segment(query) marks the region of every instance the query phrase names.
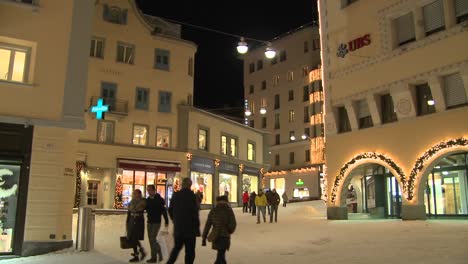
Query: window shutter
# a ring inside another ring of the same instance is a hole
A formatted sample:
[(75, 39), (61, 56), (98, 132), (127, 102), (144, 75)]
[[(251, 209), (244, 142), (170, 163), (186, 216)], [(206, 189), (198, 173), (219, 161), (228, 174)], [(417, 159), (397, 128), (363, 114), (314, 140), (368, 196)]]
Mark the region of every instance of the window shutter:
[(466, 0), (455, 0), (455, 9), (456, 17), (459, 17), (468, 14), (468, 1)]
[(423, 7), (424, 23), (425, 28), (425, 32), (431, 32), (438, 29), (443, 28), (445, 25), (444, 13), (443, 4), (442, 0), (437, 0)]
[(371, 116), (369, 108), (367, 102), (367, 100), (363, 99), (365, 100), (360, 100), (358, 103), (358, 118), (362, 118), (366, 117)]
[(451, 107), (459, 105), (462, 105), (468, 102), (462, 79), (460, 74), (458, 73), (457, 73), (449, 75), (445, 76), (444, 75), (443, 82), (445, 93), (445, 98), (447, 107)]
[(397, 33), (397, 39), (399, 44), (402, 43), (409, 41), (415, 38), (415, 29), (413, 19), (413, 15), (411, 11), (410, 13), (409, 13), (398, 18), (395, 21)]
[(109, 21), (110, 20), (109, 16), (110, 18), (110, 10), (108, 5), (106, 4), (104, 4), (103, 7), (103, 20)]
[(122, 24), (126, 25), (127, 23), (127, 18), (128, 10), (126, 9), (122, 10), (121, 9), (120, 24)]

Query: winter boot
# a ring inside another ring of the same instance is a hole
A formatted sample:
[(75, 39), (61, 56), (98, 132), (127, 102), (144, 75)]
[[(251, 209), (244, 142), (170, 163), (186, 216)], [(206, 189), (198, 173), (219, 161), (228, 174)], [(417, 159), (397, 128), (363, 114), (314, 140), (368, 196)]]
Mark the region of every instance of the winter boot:
[(132, 254), (133, 256), (133, 258), (128, 261), (132, 263), (135, 262), (139, 262), (140, 261), (138, 255), (139, 254)]
[(140, 250), (140, 261), (143, 261), (145, 259), (146, 255), (146, 253), (142, 247)]

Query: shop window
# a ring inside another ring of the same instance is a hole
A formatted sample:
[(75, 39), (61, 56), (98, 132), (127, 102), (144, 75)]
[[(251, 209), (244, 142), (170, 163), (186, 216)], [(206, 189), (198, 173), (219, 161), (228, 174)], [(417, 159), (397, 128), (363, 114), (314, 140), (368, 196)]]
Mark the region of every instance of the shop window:
[(289, 164), (294, 164), (295, 162), (295, 157), (294, 152), (290, 152), (289, 155)]
[(257, 71), (263, 69), (263, 59), (262, 61), (261, 59), (257, 61)]
[(309, 45), (308, 41), (304, 41), (304, 46), (303, 47), (304, 53), (307, 53), (309, 50)]
[(117, 62), (119, 62), (127, 64), (134, 64), (135, 52), (135, 46), (131, 44), (127, 44), (119, 42), (117, 45)]
[(98, 122), (98, 126), (97, 141), (101, 143), (113, 143), (114, 141), (114, 122), (110, 121), (103, 121), (103, 120)]
[(228, 197), (228, 201), (233, 203), (237, 203), (237, 180), (238, 176), (224, 173), (220, 173), (219, 176), (219, 196), (224, 195)]
[(382, 123), (384, 124), (393, 122), (397, 121), (397, 116), (394, 109), (393, 100), (390, 94), (383, 94), (385, 95), (381, 95), (380, 100), (381, 98), (381, 109)]
[(310, 121), (310, 119), (309, 106), (304, 106), (304, 123), (309, 123)]
[(396, 40), (397, 46), (401, 46), (414, 41), (416, 40), (415, 35), (415, 28), (414, 24), (413, 13), (411, 12), (406, 14), (395, 19), (394, 22), (396, 34)]
[(281, 155), (277, 154), (275, 156), (275, 165), (278, 166), (280, 165), (280, 156)]
[(255, 72), (255, 63), (250, 63), (249, 66), (249, 73), (251, 73)]
[(286, 61), (287, 59), (287, 55), (286, 50), (284, 50), (280, 52), (280, 62)]
[[(154, 68), (157, 69), (162, 70), (169, 71), (170, 67), (170, 52), (169, 50), (159, 49), (155, 49), (155, 55)], [(192, 73), (193, 75), (193, 71), (192, 69)]]
[(202, 199), (201, 204), (205, 204), (209, 205), (213, 203), (212, 197), (213, 185), (213, 176), (214, 175), (205, 173), (195, 172), (191, 171), (191, 179), (193, 183), (192, 188), (194, 192), (200, 191), (202, 194)]
[(343, 133), (351, 131), (351, 128), (349, 119), (346, 108), (343, 106), (337, 108), (338, 118), (338, 133)]
[(255, 144), (253, 143), (248, 143), (247, 146), (247, 160), (250, 161), (254, 161), (255, 159)]
[(194, 61), (192, 57), (190, 57), (188, 63), (188, 75), (192, 77), (194, 76)]
[(21, 213), (18, 211), (19, 195), (22, 193), (19, 185), (21, 166), (8, 164), (9, 162), (0, 164), (0, 177), (2, 185), (1, 188), (2, 193), (0, 201), (0, 225), (1, 229), (0, 242), (0, 254), (5, 253), (12, 253), (14, 246), (14, 235), (16, 230), (17, 214)]
[(364, 99), (357, 102), (358, 114), (359, 124), (359, 128), (362, 129), (372, 127), (373, 125), (372, 117), (371, 116), (367, 101), (368, 100)]
[(170, 148), (171, 144), (171, 139), (170, 134), (171, 136), (171, 130), (168, 128), (157, 128), (156, 131), (156, 146), (162, 148)]
[(437, 0), (433, 2), (424, 6), (423, 7), (424, 27), (426, 35), (430, 35), (437, 32), (441, 31), (445, 29), (445, 21), (443, 4), (443, 0)]
[(126, 9), (122, 9), (118, 7), (114, 6), (110, 6), (104, 3), (103, 8), (103, 20), (104, 20), (111, 23), (124, 25), (127, 24), (127, 18), (128, 10)]
[(97, 206), (98, 202), (98, 190), (99, 182), (95, 181), (89, 181), (88, 179), (87, 184), (87, 205), (92, 206)]
[(249, 94), (253, 94), (254, 92), (254, 85), (250, 85), (249, 88)]
[(137, 109), (144, 110), (148, 110), (149, 106), (149, 90), (150, 89), (137, 87), (136, 90), (135, 108)]
[(418, 116), (426, 115), (428, 114), (435, 113), (435, 102), (432, 96), (430, 88), (427, 83), (425, 84), (415, 86), (415, 89), (417, 101), (417, 112)]
[(274, 108), (275, 110), (280, 108), (280, 96), (281, 95), (277, 94), (275, 96)]
[(275, 129), (280, 129), (280, 115), (279, 113), (275, 113)]
[(311, 153), (310, 150), (305, 150), (305, 160), (306, 162), (310, 162), (311, 158), (310, 160)]
[(208, 130), (206, 129), (199, 129), (198, 134), (198, 149), (204, 150), (208, 150)]
[(147, 145), (148, 131), (148, 126), (144, 125), (134, 125), (133, 128), (133, 144), (136, 145), (143, 145), (143, 146)]
[(91, 57), (100, 58), (104, 58), (104, 44), (105, 40), (102, 38), (97, 38), (93, 37), (91, 40), (90, 55)]
[(251, 192), (258, 192), (258, 176), (243, 174), (243, 184), (242, 189), (243, 191), (247, 191), (250, 195)]
[(262, 117), (262, 128), (267, 128), (267, 118), (266, 117)]
[(289, 81), (293, 81), (294, 79), (294, 72), (292, 71), (288, 71), (287, 74), (287, 80)]
[(457, 23), (460, 23), (468, 20), (468, 2), (465, 0), (455, 0), (455, 14), (457, 21)]
[(294, 90), (289, 90), (288, 95), (288, 101), (293, 101), (294, 99)]
[(301, 199), (310, 197), (310, 194), (308, 188), (294, 188), (293, 191), (293, 198), (297, 198)]
[(294, 110), (290, 110), (289, 113), (289, 122), (291, 123), (295, 121), (295, 112)]
[(260, 89), (264, 90), (268, 87), (267, 86), (266, 80), (263, 80), (262, 83), (261, 87), (263, 87)]
[(468, 100), (464, 86), (462, 77), (461, 77), (460, 73), (456, 73), (444, 76), (443, 75), (442, 81), (445, 95), (445, 99), (447, 108), (454, 108), (467, 105), (468, 104)]
[(159, 91), (159, 97), (158, 112), (166, 113), (170, 113), (171, 111), (171, 107), (172, 93), (170, 92)]
[(309, 86), (307, 85), (306, 84), (303, 88), (303, 102), (309, 101)]
[(21, 82), (25, 83), (28, 82), (28, 76), (29, 65), (30, 49), (25, 47), (10, 46), (8, 45), (0, 44), (0, 80), (3, 80), (17, 82)]
[(278, 145), (280, 144), (280, 134), (276, 134), (275, 137), (275, 144)]

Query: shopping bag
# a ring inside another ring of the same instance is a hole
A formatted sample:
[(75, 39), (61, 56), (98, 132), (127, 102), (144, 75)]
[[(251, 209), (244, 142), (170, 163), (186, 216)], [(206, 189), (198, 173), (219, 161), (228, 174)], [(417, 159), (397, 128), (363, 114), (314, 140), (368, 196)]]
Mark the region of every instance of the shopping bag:
[(128, 249), (132, 248), (132, 246), (130, 242), (127, 238), (126, 236), (121, 236), (120, 239), (120, 245), (121, 249)]
[(163, 230), (159, 233), (158, 242), (161, 248), (161, 251), (164, 259), (168, 259), (173, 246), (173, 239), (172, 234), (170, 234), (167, 228), (164, 230)]

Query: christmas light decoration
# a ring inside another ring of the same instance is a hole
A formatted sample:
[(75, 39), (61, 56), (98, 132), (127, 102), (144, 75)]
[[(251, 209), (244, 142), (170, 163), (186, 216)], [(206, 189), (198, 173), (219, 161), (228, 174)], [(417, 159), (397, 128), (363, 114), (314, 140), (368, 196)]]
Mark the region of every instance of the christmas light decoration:
[(75, 188), (75, 192), (74, 207), (76, 208), (80, 207), (81, 203), (81, 192), (82, 184), (81, 177), (81, 173), (85, 168), (86, 167), (85, 163), (81, 161), (77, 161), (75, 166), (76, 172), (76, 177), (75, 182), (76, 180)]
[(123, 207), (123, 201), (122, 197), (123, 187), (122, 183), (121, 178), (119, 175), (117, 178), (115, 190), (114, 203), (114, 208), (117, 209), (122, 209)]
[(218, 167), (220, 166), (221, 160), (219, 159), (215, 159), (214, 162), (215, 166)]
[(367, 152), (355, 156), (341, 168), (340, 173), (336, 177), (334, 181), (332, 190), (331, 195), (331, 203), (335, 203), (339, 187), (341, 186), (343, 179), (347, 173), (349, 168), (356, 163), (361, 160), (366, 160), (368, 159), (382, 161), (396, 171), (397, 175), (394, 175), (399, 178), (401, 183), (403, 187), (403, 193), (406, 193), (406, 182), (405, 175), (402, 169), (390, 158), (385, 155), (379, 153), (371, 152)]
[(244, 169), (244, 164), (239, 164), (239, 171), (242, 173)]
[(187, 160), (190, 160), (188, 161), (192, 160), (193, 154), (191, 153), (187, 153), (186, 156)]
[(414, 187), (416, 178), (426, 165), (428, 160), (435, 156), (442, 151), (453, 148), (460, 147), (464, 147), (468, 146), (468, 138), (461, 138), (453, 139), (441, 142), (435, 145), (428, 150), (421, 156), (417, 159), (415, 164), (409, 176), (407, 186), (407, 199), (411, 201), (414, 197)]

